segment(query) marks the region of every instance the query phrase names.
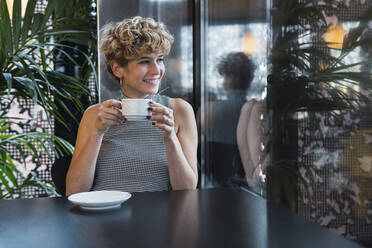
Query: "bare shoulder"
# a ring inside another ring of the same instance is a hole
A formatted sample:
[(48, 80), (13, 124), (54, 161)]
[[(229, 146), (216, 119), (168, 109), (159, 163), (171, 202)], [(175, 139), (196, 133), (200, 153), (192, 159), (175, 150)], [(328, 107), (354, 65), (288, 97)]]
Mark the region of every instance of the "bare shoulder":
[(178, 133), (179, 130), (187, 130), (191, 128), (195, 128), (196, 126), (196, 122), (193, 109), (191, 105), (186, 101), (180, 98), (171, 98), (170, 100), (170, 104), (174, 114), (176, 132)]
[(254, 100), (254, 105), (253, 103), (254, 110), (262, 112), (265, 112), (266, 106), (266, 102), (263, 100), (258, 100), (254, 99), (253, 102)]
[(264, 108), (265, 108), (266, 105), (264, 101), (255, 99), (252, 99), (244, 103), (241, 109), (241, 112), (246, 112), (250, 110), (252, 107), (252, 111), (253, 109), (262, 110)]
[(90, 106), (85, 110), (85, 114), (91, 114), (97, 111), (99, 107), (100, 104), (95, 104)]
[(173, 109), (175, 115), (187, 115), (192, 114), (193, 116), (193, 109), (191, 105), (186, 101), (180, 98), (171, 98), (170, 101), (171, 108)]
[(96, 104), (89, 106), (85, 111), (82, 118), (80, 125), (84, 124), (88, 124), (88, 126), (90, 122), (91, 124), (91, 120), (94, 119), (97, 114), (99, 106), (99, 104)]
[(85, 111), (79, 125), (77, 139), (76, 138), (75, 150), (74, 154), (78, 154), (84, 146), (86, 141), (88, 138), (89, 134), (90, 134), (95, 122), (94, 119), (96, 116), (98, 111), (99, 105), (100, 104), (96, 104), (88, 107)]

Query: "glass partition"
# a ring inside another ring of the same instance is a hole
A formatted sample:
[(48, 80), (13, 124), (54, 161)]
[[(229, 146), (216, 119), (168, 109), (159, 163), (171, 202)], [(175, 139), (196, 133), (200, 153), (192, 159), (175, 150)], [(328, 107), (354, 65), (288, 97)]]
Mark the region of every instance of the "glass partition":
[[(266, 14), (266, 1), (206, 1), (207, 16), (205, 18), (205, 66), (204, 97), (204, 112), (200, 116), (204, 121), (204, 134), (205, 150), (203, 154), (205, 163), (204, 171), (205, 179), (204, 187), (244, 187), (261, 194), (262, 186), (265, 180), (263, 169), (262, 143), (263, 135), (261, 131), (265, 123), (265, 110), (267, 63), (268, 24)], [(252, 132), (257, 135), (250, 138)]]

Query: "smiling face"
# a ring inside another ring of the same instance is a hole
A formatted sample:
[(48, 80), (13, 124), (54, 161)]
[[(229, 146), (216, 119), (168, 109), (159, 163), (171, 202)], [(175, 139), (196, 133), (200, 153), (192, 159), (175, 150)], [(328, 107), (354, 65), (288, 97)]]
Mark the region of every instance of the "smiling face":
[(122, 89), (126, 96), (132, 98), (143, 98), (151, 94), (156, 94), (158, 91), (160, 83), (165, 71), (164, 64), (164, 58), (163, 54), (159, 53), (149, 53), (141, 56), (135, 59), (129, 61), (127, 65), (123, 67), (118, 64), (119, 63), (113, 62), (111, 64), (111, 68), (115, 76), (119, 78), (124, 78), (122, 86)]

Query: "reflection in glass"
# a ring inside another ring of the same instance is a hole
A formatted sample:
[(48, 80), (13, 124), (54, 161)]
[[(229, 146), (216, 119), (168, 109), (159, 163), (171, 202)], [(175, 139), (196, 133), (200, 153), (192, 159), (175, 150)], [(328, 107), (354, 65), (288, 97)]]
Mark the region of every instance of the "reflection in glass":
[[(206, 187), (248, 187), (252, 190), (261, 193), (260, 187), (265, 177), (261, 166), (263, 157), (262, 152), (263, 147), (262, 140), (263, 129), (265, 122), (264, 116), (266, 111), (264, 101), (266, 94), (266, 82), (267, 68), (266, 64), (267, 24), (263, 22), (240, 21), (236, 23), (225, 23), (220, 21), (214, 25), (209, 24), (207, 30), (206, 75), (204, 100), (205, 132), (205, 142), (206, 146), (205, 157), (205, 165)], [(253, 64), (253, 68), (246, 67), (244, 59), (232, 59), (239, 55), (247, 57)], [(243, 80), (238, 87), (230, 84), (232, 80)], [(227, 73), (220, 69), (225, 60), (225, 65), (231, 72)], [(230, 65), (226, 64), (230, 55)], [(237, 130), (238, 122), (240, 123), (239, 131)], [(252, 72), (252, 80), (248, 78)], [(257, 118), (252, 118), (255, 114)], [(250, 131), (247, 130), (250, 125)]]
[(246, 93), (251, 84), (255, 69), (255, 65), (250, 57), (241, 52), (232, 52), (222, 57), (217, 66), (218, 73), (223, 77), (222, 85), (224, 92), (224, 98), (211, 101), (205, 103), (206, 121), (206, 136), (208, 148), (207, 161), (211, 165), (209, 169), (211, 173), (210, 178), (214, 186), (225, 187), (230, 187), (242, 185), (246, 185), (245, 174), (242, 163), (240, 159), (237, 143), (237, 135), (236, 130), (242, 106), (246, 101)]
[[(252, 85), (247, 93), (247, 97), (254, 97), (260, 99), (265, 98), (265, 82), (267, 73), (266, 60), (267, 24), (263, 23), (254, 23), (250, 24), (218, 25), (208, 27), (208, 35), (207, 74), (208, 82), (206, 82), (208, 88), (208, 92), (215, 94), (218, 99), (224, 98), (225, 91), (223, 88), (223, 78), (218, 74), (216, 65), (221, 58), (223, 56), (230, 52), (237, 52), (241, 51), (251, 56), (257, 68), (256, 69)], [(250, 44), (255, 44), (255, 49), (247, 51), (247, 37), (251, 37)]]
[(169, 242), (171, 247), (195, 247), (197, 242), (200, 237), (200, 232), (202, 231), (200, 227), (200, 218), (201, 220), (200, 211), (201, 206), (199, 199), (199, 195), (192, 191), (184, 191), (183, 194), (179, 194), (175, 195), (171, 193), (169, 197), (168, 205), (170, 214), (170, 221), (167, 232), (170, 238)]

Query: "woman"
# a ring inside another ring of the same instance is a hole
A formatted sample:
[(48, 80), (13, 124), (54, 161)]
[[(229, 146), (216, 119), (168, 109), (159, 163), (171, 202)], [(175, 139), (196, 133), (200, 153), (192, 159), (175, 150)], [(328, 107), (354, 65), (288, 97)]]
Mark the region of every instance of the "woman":
[(149, 98), (153, 100), (149, 107), (152, 112), (148, 122), (132, 122), (126, 121), (121, 112), (121, 101), (114, 99), (108, 100), (90, 107), (85, 112), (80, 124), (75, 149), (66, 179), (66, 195), (92, 190), (120, 190), (133, 192), (140, 191), (151, 191), (173, 189), (192, 189), (196, 188), (198, 178), (197, 171), (197, 132), (193, 109), (188, 103), (181, 99), (173, 99), (157, 94), (160, 82), (165, 73), (164, 58), (169, 53), (173, 38), (162, 23), (158, 23), (149, 18), (136, 17), (112, 24), (104, 26), (100, 49), (105, 57), (107, 69), (112, 76), (120, 83), (124, 98)]

